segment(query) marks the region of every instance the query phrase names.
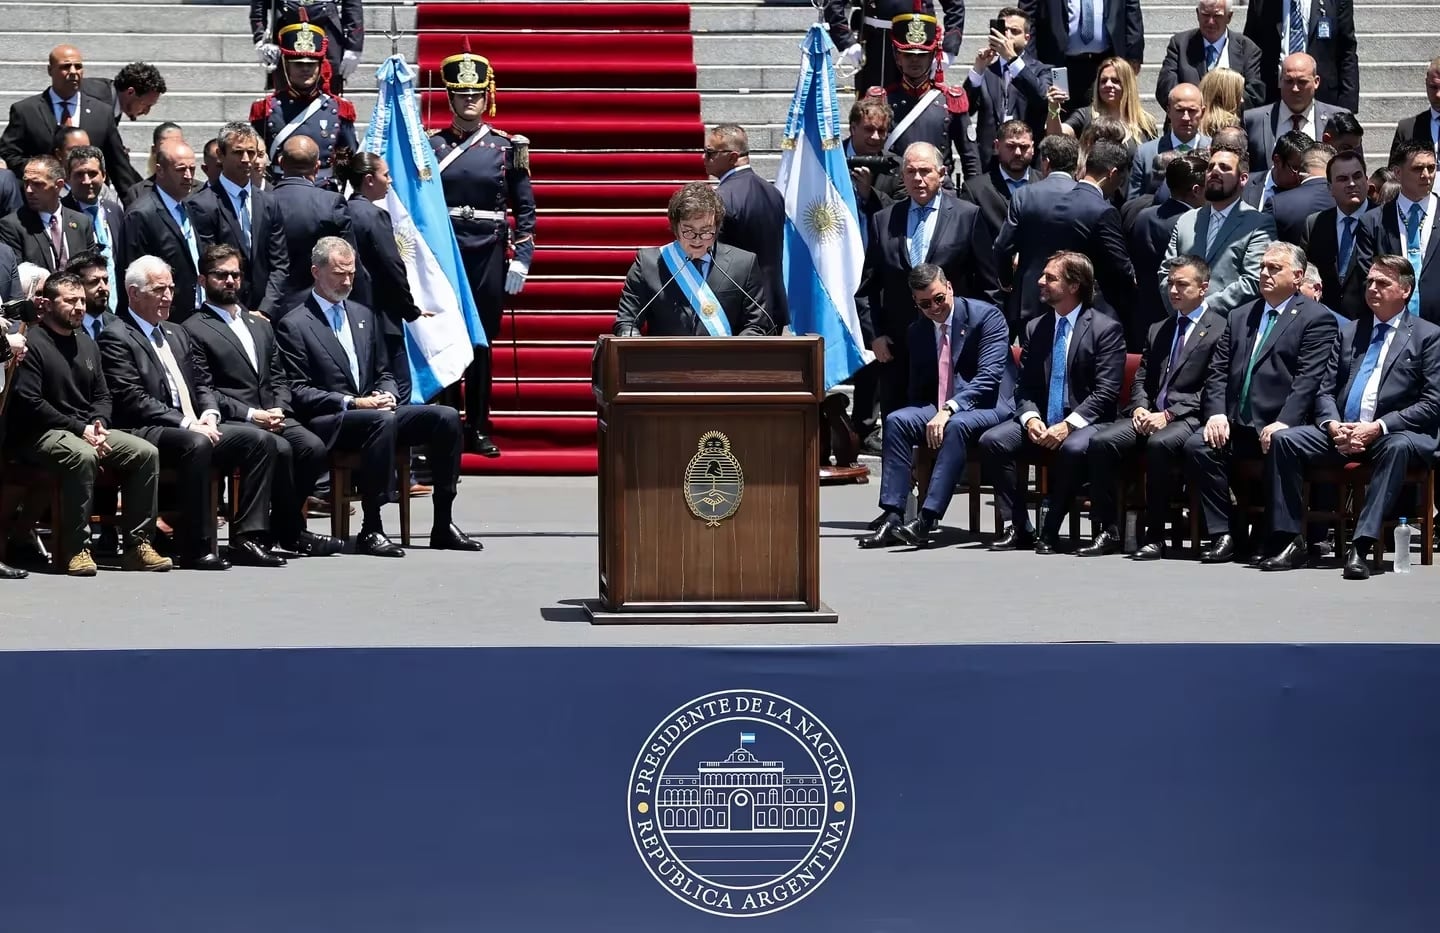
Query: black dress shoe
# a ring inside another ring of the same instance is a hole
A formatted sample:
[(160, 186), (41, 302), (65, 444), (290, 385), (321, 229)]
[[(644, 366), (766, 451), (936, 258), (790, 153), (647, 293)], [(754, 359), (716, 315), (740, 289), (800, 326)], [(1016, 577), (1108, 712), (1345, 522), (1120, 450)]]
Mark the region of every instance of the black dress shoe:
[(405, 553), (402, 548), (391, 541), (383, 532), (377, 531), (361, 532), (356, 541), (356, 553), (380, 557), (404, 557)]
[(923, 548), (928, 546), (931, 534), (938, 529), (938, 521), (920, 516), (902, 525), (895, 529), (896, 536), (904, 543), (915, 547)]
[(886, 511), (882, 511), (878, 516), (870, 521), (867, 525), (868, 530), (873, 531), (879, 530), (880, 527), (887, 522), (894, 513)]
[(1164, 556), (1163, 545), (1153, 542), (1144, 545), (1135, 552), (1132, 556), (1133, 559), (1139, 561), (1150, 561), (1159, 560)]
[(0, 562), (0, 579), (14, 580), (23, 579), (29, 576), (29, 571), (22, 569), (12, 567)]
[(1308, 545), (1303, 536), (1299, 536), (1288, 541), (1278, 554), (1260, 561), (1259, 566), (1262, 571), (1271, 572), (1287, 571), (1304, 567), (1308, 561), (1309, 551)]
[(1123, 543), (1117, 530), (1112, 527), (1106, 527), (1095, 538), (1092, 543), (1080, 548), (1075, 552), (1076, 556), (1085, 557), (1103, 556), (1119, 553), (1122, 549)]
[(228, 561), (209, 553), (199, 555), (183, 559), (178, 563), (181, 568), (190, 570), (217, 571), (229, 570), (232, 566)]
[(993, 551), (1008, 551), (1032, 548), (1035, 542), (1034, 533), (1019, 526), (1012, 525), (1007, 527), (1005, 532), (1000, 539), (991, 544), (989, 549)]
[(284, 558), (272, 553), (265, 547), (256, 541), (249, 539), (239, 539), (232, 542), (228, 548), (228, 557), (232, 565), (259, 567), (283, 567), (287, 563)]
[(1366, 580), (1372, 575), (1364, 550), (1352, 546), (1348, 549), (1343, 571), (1343, 578), (1349, 580)]
[(489, 458), (495, 458), (501, 456), (501, 451), (495, 444), (488, 435), (475, 431), (467, 432), (466, 449), (470, 452)]
[(1200, 554), (1200, 562), (1207, 564), (1223, 563), (1231, 561), (1235, 555), (1235, 542), (1233, 536), (1227, 533), (1223, 533), (1214, 537), (1207, 548)]
[(1034, 544), (1034, 552), (1039, 555), (1049, 555), (1058, 553), (1058, 541), (1056, 535), (1052, 534), (1042, 533), (1036, 537)]
[(318, 557), (329, 556), (341, 553), (344, 547), (344, 542), (338, 538), (317, 534), (307, 530), (301, 532), (294, 541), (285, 542), (282, 546), (285, 550), (302, 557)]
[(432, 529), (430, 537), (430, 549), (437, 550), (478, 551), (483, 550), (483, 544), (471, 538), (452, 522), (446, 527)]
[(871, 549), (898, 545), (902, 543), (897, 531), (902, 524), (900, 515), (892, 512), (886, 512), (882, 517), (873, 534), (859, 538), (856, 542), (861, 549)]

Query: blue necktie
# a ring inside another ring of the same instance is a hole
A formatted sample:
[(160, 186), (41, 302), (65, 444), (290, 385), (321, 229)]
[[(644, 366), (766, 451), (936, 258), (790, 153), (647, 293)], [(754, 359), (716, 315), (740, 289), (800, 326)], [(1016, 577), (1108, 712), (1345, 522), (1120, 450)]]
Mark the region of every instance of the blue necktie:
[(109, 311), (116, 311), (118, 294), (123, 286), (117, 278), (116, 273), (114, 250), (111, 243), (110, 232), (101, 211), (99, 203), (85, 207), (86, 212), (91, 216), (98, 244), (103, 248), (107, 261), (107, 272), (111, 286), (108, 302)]
[(1007, 178), (1006, 181), (1012, 195), (1020, 188), (1027, 184), (1028, 179), (1013, 179)]
[(1069, 328), (1069, 319), (1061, 317), (1057, 326), (1052, 348), (1051, 370), (1047, 402), (1047, 425), (1053, 425), (1061, 421), (1064, 416), (1066, 389), (1066, 338)]
[[(176, 203), (175, 213), (182, 236), (186, 242), (192, 260), (193, 266), (198, 272), (199, 266), (199, 255), (198, 244), (183, 203)], [(203, 287), (197, 282), (195, 298), (195, 307), (203, 306), (204, 300)]]
[(347, 335), (344, 325), (344, 313), (343, 304), (337, 303), (330, 307), (327, 313), (331, 327), (343, 349), (347, 357), (353, 382), (357, 390), (361, 390), (359, 370), (357, 355), (353, 340), (353, 335)]
[(1424, 214), (1419, 203), (1412, 203), (1406, 223), (1407, 233), (1407, 256), (1414, 272), (1415, 285), (1407, 305), (1407, 313), (1418, 316), (1420, 300), (1420, 278), (1422, 265), (1421, 244), (1422, 223)]
[(1079, 31), (1081, 41), (1086, 44), (1092, 43), (1096, 37), (1096, 18), (1092, 0), (1080, 0)]
[(1354, 246), (1354, 233), (1355, 217), (1345, 217), (1342, 222), (1344, 226), (1339, 245), (1339, 258), (1337, 271), (1340, 277), (1344, 278), (1348, 270)]
[(1359, 420), (1361, 404), (1366, 385), (1376, 369), (1385, 338), (1391, 325), (1382, 322), (1376, 327), (1361, 366), (1354, 379), (1347, 398), (1344, 414), (1346, 422), (1353, 423)]
[(1207, 72), (1214, 69), (1219, 59), (1220, 54), (1218, 48), (1213, 45), (1207, 43), (1205, 50), (1205, 62)]
[(245, 189), (240, 189), (237, 194), (239, 205), (238, 216), (241, 226), (247, 252), (252, 249), (253, 242), (251, 212), (248, 203), (249, 190)]
[(911, 209), (910, 220), (911, 224), (909, 250), (909, 257), (912, 267), (923, 263), (928, 252), (926, 239), (925, 222), (932, 206), (928, 205), (922, 206), (917, 204)]
[(1300, 0), (1289, 0), (1289, 11), (1288, 54), (1294, 54), (1306, 52), (1306, 33)]

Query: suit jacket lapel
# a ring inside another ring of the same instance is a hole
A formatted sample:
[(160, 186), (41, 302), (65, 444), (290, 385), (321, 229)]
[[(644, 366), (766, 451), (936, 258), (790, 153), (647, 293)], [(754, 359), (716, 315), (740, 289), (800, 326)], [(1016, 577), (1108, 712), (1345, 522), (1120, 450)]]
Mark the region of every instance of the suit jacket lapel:
[[(350, 362), (338, 337), (331, 327), (326, 315), (312, 295), (307, 301), (307, 307), (320, 333), (320, 341), (357, 394), (361, 391), (359, 386), (355, 385), (350, 373)], [(357, 360), (361, 357), (359, 343), (353, 321), (351, 322), (352, 338), (356, 343)]]
[(945, 242), (951, 227), (955, 222), (956, 203), (942, 193), (938, 194), (935, 203), (938, 209), (937, 218), (927, 245), (926, 256), (926, 262), (933, 261), (934, 252), (939, 243)]
[(1196, 211), (1195, 234), (1195, 240), (1192, 251), (1202, 252), (1208, 264), (1212, 259), (1206, 247), (1210, 222), (1213, 218), (1213, 210), (1207, 206)]
[[(1214, 237), (1213, 249), (1219, 249), (1225, 244), (1227, 236), (1234, 225), (1239, 222), (1242, 211), (1241, 202), (1237, 201), (1232, 206), (1231, 210)], [(1208, 264), (1213, 262), (1215, 255), (1208, 249), (1205, 257)], [(1213, 220), (1213, 213), (1211, 219)]]
[[(1264, 343), (1255, 355), (1256, 363), (1271, 352), (1281, 334), (1298, 315), (1298, 302), (1301, 300), (1297, 297), (1291, 299), (1284, 311), (1281, 312), (1265, 337)], [(1265, 311), (1262, 304), (1262, 316)]]
[(1189, 355), (1205, 336), (1210, 327), (1219, 325), (1224, 322), (1213, 312), (1207, 308), (1196, 323), (1192, 324), (1182, 347), (1173, 367), (1167, 375), (1166, 381), (1173, 377), (1173, 372), (1179, 369)]
[[(1422, 261), (1422, 273), (1428, 268), (1437, 251), (1437, 248), (1440, 244), (1440, 223), (1440, 219), (1434, 216), (1437, 205), (1440, 201), (1433, 193), (1429, 198), (1429, 203), (1426, 209), (1431, 216), (1432, 230)], [(1418, 281), (1415, 287), (1419, 287)]]
[(1414, 317), (1403, 311), (1396, 321), (1397, 330), (1391, 340), (1381, 372), (1380, 385), (1384, 384), (1394, 366), (1403, 353), (1405, 348), (1413, 333), (1413, 327)]
[[(364, 330), (364, 322), (352, 314), (347, 303), (345, 307), (345, 312), (352, 338), (357, 360), (357, 368), (361, 382), (355, 387), (359, 391), (361, 385), (369, 384), (371, 375), (367, 370), (371, 355), (369, 351), (369, 342), (372, 336)], [(342, 347), (342, 359), (346, 360), (348, 373), (348, 358), (344, 357), (344, 352)]]
[[(1205, 55), (1205, 44), (1203, 35), (1196, 29), (1193, 34), (1186, 50), (1186, 58), (1188, 62), (1193, 63), (1197, 74), (1203, 76), (1207, 71)], [(1229, 41), (1227, 36), (1227, 47)]]
[(1070, 375), (1073, 370), (1074, 359), (1083, 337), (1089, 329), (1092, 313), (1091, 309), (1082, 307), (1080, 310), (1068, 339), (1068, 345), (1066, 351), (1066, 370), (1067, 384), (1070, 380)]
[[(208, 326), (218, 331), (232, 346), (241, 359), (248, 365), (249, 357), (242, 343), (227, 323), (221, 320), (210, 306), (206, 305), (197, 312)], [(258, 356), (258, 342), (257, 344), (257, 358)]]

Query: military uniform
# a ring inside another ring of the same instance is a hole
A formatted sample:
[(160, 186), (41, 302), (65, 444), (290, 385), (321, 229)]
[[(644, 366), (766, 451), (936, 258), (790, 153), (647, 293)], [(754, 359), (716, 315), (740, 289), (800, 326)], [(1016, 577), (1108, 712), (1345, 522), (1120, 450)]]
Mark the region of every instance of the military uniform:
[[(453, 126), (432, 134), (429, 139), (441, 168), (442, 186), (469, 283), (489, 344), (498, 338), (508, 277), (512, 292), (518, 292), (533, 258), (536, 213), (528, 162), (528, 140), (482, 123), (478, 130), (464, 133)], [(472, 450), (492, 456), (500, 452), (488, 438), (491, 385), (491, 352), (489, 347), (476, 347), (474, 360), (465, 377), (466, 440)], [(448, 91), (483, 91), (487, 96), (489, 117), (495, 114), (494, 74), (487, 60), (467, 51), (443, 60), (440, 73)], [(507, 217), (507, 203), (516, 224), (512, 235)]]
[(295, 0), (250, 0), (250, 20), (253, 40), (258, 46), (263, 43), (278, 43), (279, 32), (286, 26), (308, 21), (322, 28), (327, 38), (326, 60), (330, 70), (328, 88), (337, 97), (343, 93), (342, 62), (347, 51), (355, 61), (363, 51), (365, 34), (362, 0), (326, 0), (322, 2), (300, 3)]
[[(926, 141), (935, 146), (944, 159), (947, 187), (953, 174), (955, 152), (962, 142), (966, 124), (962, 118), (969, 110), (969, 98), (963, 88), (944, 85), (942, 74), (937, 73), (934, 81), (927, 79), (914, 84), (904, 77), (884, 87), (871, 87), (867, 96), (885, 98), (893, 111), (893, 128), (884, 148), (901, 156), (909, 144)], [(937, 23), (930, 15), (910, 13), (896, 17), (892, 31), (892, 46), (897, 54), (917, 53), (938, 54), (939, 47)]]
[[(885, 86), (899, 79), (899, 74), (891, 53), (891, 34), (895, 18), (907, 13), (923, 13), (935, 17), (935, 0), (861, 0), (851, 17), (845, 16), (849, 0), (826, 0), (822, 13), (832, 40), (841, 51), (858, 41), (863, 44), (863, 61), (855, 76), (855, 89), (857, 96), (864, 96), (871, 87)], [(944, 15), (943, 50), (953, 56), (958, 55), (964, 31), (966, 10), (964, 0), (940, 0)]]
[[(330, 188), (334, 150), (342, 145), (353, 151), (359, 148), (354, 123), (357, 115), (353, 104), (326, 91), (323, 73), (314, 95), (303, 98), (294, 97), (285, 81), (281, 80), (281, 89), (268, 97), (256, 101), (251, 107), (250, 122), (260, 137), (269, 155), (269, 169), (272, 181), (278, 181), (283, 175), (278, 156), (284, 141), (296, 135), (312, 138), (319, 150), (319, 169), (316, 182)], [(281, 28), (279, 38), (280, 54), (287, 59), (324, 60), (328, 46), (324, 31), (314, 24), (302, 22)]]

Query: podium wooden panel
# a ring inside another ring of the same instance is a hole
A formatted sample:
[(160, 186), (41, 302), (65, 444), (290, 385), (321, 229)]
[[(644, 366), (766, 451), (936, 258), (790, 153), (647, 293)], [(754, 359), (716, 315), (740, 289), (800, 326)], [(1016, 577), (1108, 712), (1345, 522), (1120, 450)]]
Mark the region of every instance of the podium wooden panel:
[[(764, 622), (837, 621), (819, 597), (819, 415), (823, 396), (823, 343), (819, 337), (767, 338), (602, 338), (594, 351), (593, 383), (599, 409), (599, 599), (586, 604), (594, 623)], [(706, 432), (722, 432), (743, 475), (743, 494), (735, 514), (713, 526), (691, 512), (686, 499), (687, 469)]]

